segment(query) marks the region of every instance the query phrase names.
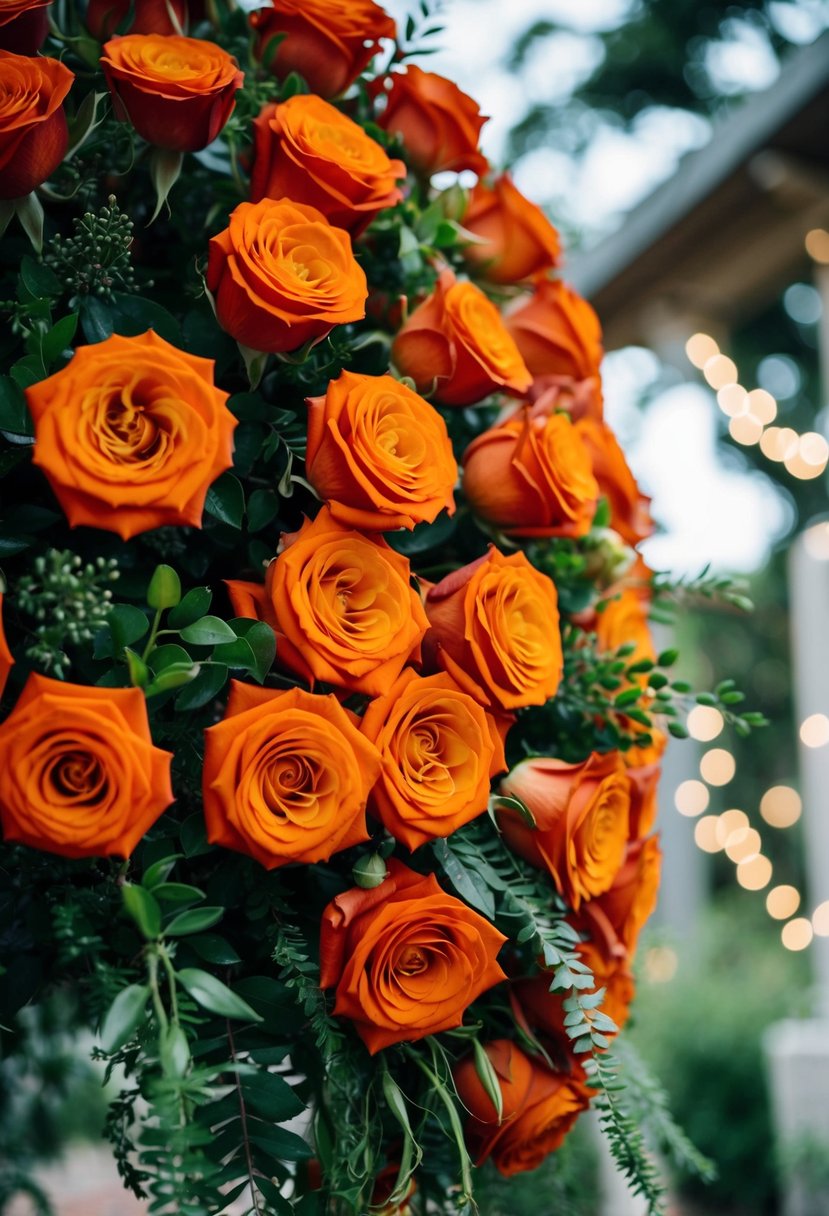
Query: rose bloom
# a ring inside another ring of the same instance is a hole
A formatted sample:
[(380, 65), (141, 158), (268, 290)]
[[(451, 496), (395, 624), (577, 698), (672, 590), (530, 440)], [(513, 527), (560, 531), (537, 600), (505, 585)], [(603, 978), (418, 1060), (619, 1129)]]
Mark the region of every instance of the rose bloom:
[(14, 658), (8, 646), (4, 630), (3, 619), (3, 604), (4, 594), (0, 589), (0, 696), (2, 696), (8, 677), (11, 668), (14, 664)]
[(45, 40), (49, 30), (49, 6), (53, 0), (3, 0), (0, 4), (0, 48), (21, 55), (33, 56), (37, 53)]
[(527, 1055), (512, 1041), (500, 1039), (488, 1042), (484, 1048), (497, 1076), (502, 1097), (503, 1115), (500, 1123), (495, 1106), (479, 1078), (473, 1057), (466, 1057), (453, 1070), (458, 1096), (471, 1115), (464, 1129), (468, 1148), (475, 1164), (480, 1165), (490, 1158), (500, 1173), (507, 1176), (537, 1168), (547, 1156), (559, 1147), (581, 1111), (589, 1106), (589, 1092), (578, 1079), (553, 1071), (538, 1060)]
[(429, 589), (424, 604), (431, 629), (427, 641), (436, 651), (436, 660), (462, 688), (485, 706), (509, 710), (545, 703), (558, 690), (563, 668), (557, 594), (552, 580), (535, 569), (522, 552), (505, 557), (492, 546), (486, 556), (455, 571)]
[(198, 151), (213, 141), (225, 126), (235, 106), (235, 94), (245, 79), (234, 58), (213, 42), (181, 36), (133, 33), (111, 39), (102, 48), (101, 64), (117, 118), (130, 122), (138, 134), (150, 144), (180, 153)]
[(401, 374), (411, 377), (420, 391), (427, 391), (434, 385), (433, 397), (439, 404), (456, 406), (473, 404), (499, 389), (519, 395), (529, 388), (532, 379), (494, 304), (473, 283), (457, 280), (452, 270), (444, 270), (439, 276), (433, 294), (417, 307), (404, 324), (392, 345), (392, 357)]
[(582, 537), (589, 531), (595, 514), (599, 491), (586, 448), (568, 414), (548, 411), (543, 406), (522, 407), (507, 418), (476, 437), (466, 450), (463, 459), (463, 490), (476, 514), (508, 535), (519, 537)]
[(532, 829), (517, 812), (502, 811), (498, 818), (507, 845), (532, 864), (548, 869), (560, 894), (573, 909), (610, 888), (624, 860), (629, 833), (630, 786), (619, 752), (593, 753), (579, 765), (548, 757), (536, 757), (520, 762), (501, 783), (501, 793), (519, 798), (530, 810), (537, 825)]
[(0, 200), (21, 198), (29, 194), (51, 176), (62, 160), (68, 146), (68, 127), (63, 103), (74, 81), (74, 74), (57, 60), (45, 57), (27, 57), (0, 50)]
[(428, 72), (410, 64), (404, 72), (396, 72), (377, 84), (376, 91), (385, 90), (385, 106), (377, 121), (385, 130), (401, 139), (409, 162), (419, 172), (428, 176), (444, 170), (460, 171), (466, 169), (482, 175), (488, 170), (488, 163), (478, 149), (480, 132), (487, 118), (480, 113), (478, 105), (453, 82), (435, 73)]
[(251, 855), (269, 870), (293, 861), (308, 864), (327, 859), (336, 852), (368, 839), (365, 815), (367, 794), (381, 766), (379, 755), (333, 695), (318, 696), (299, 689), (273, 690), (233, 681), (224, 720), (206, 730), (203, 778), (203, 798), (208, 841)]
[(113, 335), (101, 342), (79, 348), (66, 368), (25, 390), (35, 425), (34, 463), (42, 468), (72, 527), (84, 525), (118, 533), (125, 540), (139, 533), (166, 525), (200, 526), (208, 486), (232, 463), (232, 435), (237, 422), (225, 405), (228, 395), (214, 386), (214, 362), (177, 349), (152, 331), (131, 338)]
[(409, 1042), (461, 1025), (465, 1010), (480, 994), (506, 978), (495, 958), (506, 938), (466, 904), (444, 892), (433, 874), (423, 877), (393, 858), (389, 860), (386, 880), (371, 890), (352, 888), (334, 898), (323, 911), (320, 946), (321, 989), (336, 988), (334, 1014), (349, 1018), (372, 1055), (393, 1043)]
[(277, 632), (277, 655), (279, 664), (310, 682), (321, 681), (373, 696), (386, 694), (409, 659), (417, 656), (428, 624), (419, 598), (410, 585), (409, 560), (392, 550), (382, 538), (362, 535), (339, 524), (324, 506), (313, 521), (306, 520), (299, 532), (286, 539), (286, 547), (268, 567), (265, 588), (242, 582), (227, 582), (234, 609), (242, 615), (255, 615), (273, 624)]
[(635, 840), (646, 836), (652, 829), (656, 821), (658, 809), (658, 791), (662, 768), (659, 758), (664, 750), (668, 738), (660, 731), (655, 729), (651, 731), (653, 742), (649, 748), (634, 747), (625, 752), (623, 758), (626, 765), (631, 790), (630, 824), (630, 837)]
[(603, 352), (601, 329), (597, 316), (591, 306), (562, 280), (542, 280), (536, 287), (532, 295), (505, 316), (505, 323), (534, 379), (551, 375), (569, 377), (577, 381), (598, 377)]
[[(395, 22), (374, 0), (349, 0), (345, 5), (338, 0), (271, 0), (271, 4), (251, 13), (250, 22), (257, 35), (256, 55), (266, 59), (268, 68), (280, 79), (295, 71), (305, 79), (311, 92), (327, 99), (340, 95), (363, 72), (379, 49), (381, 39), (394, 39), (396, 32)], [(284, 35), (273, 54), (269, 48), (272, 38)]]
[(88, 0), (85, 18), (87, 27), (93, 37), (100, 41), (104, 41), (112, 37), (125, 21), (132, 6), (133, 12), (128, 28), (121, 32), (137, 34), (180, 35), (186, 32), (188, 13), (187, 0), (133, 0)]
[(13, 710), (0, 727), (0, 815), (5, 839), (71, 858), (112, 855), (128, 857), (173, 798), (170, 782), (171, 754), (152, 745), (143, 690), (136, 688), (85, 687), (31, 674)]
[[(596, 614), (595, 625), (598, 648), (605, 653), (614, 653), (622, 646), (633, 642), (635, 649), (625, 662), (630, 665), (647, 658), (655, 662), (657, 657), (648, 621), (648, 603), (633, 587), (626, 586), (619, 589), (610, 588), (601, 611)], [(646, 682), (646, 675), (639, 678)]]
[[(529, 1028), (551, 1037), (564, 1062), (573, 1060), (571, 1049), (572, 1041), (566, 1033), (564, 1002), (568, 993), (549, 991), (554, 972), (546, 971), (530, 978), (518, 981), (512, 988), (512, 993)], [(592, 971), (594, 978), (594, 989), (605, 988), (605, 995), (598, 1009), (613, 1020), (618, 1030), (622, 1029), (629, 1019), (630, 1009), (635, 993), (635, 983), (624, 958), (607, 957), (591, 942), (582, 942), (577, 948), (578, 957)], [(593, 1011), (587, 1011), (588, 1020)], [(608, 1031), (601, 1031), (607, 1035), (613, 1035)]]
[(454, 514), (454, 488), (458, 469), (444, 420), (431, 405), (391, 375), (371, 376), (343, 371), (337, 380), (330, 381), (325, 396), (309, 398), (306, 476), (319, 495), (329, 503), (333, 517), (360, 530), (412, 529), (419, 522), (432, 522), (443, 508)]
[(479, 181), (472, 191), (463, 218), (463, 229), (479, 239), (464, 246), (462, 252), (465, 261), (492, 283), (510, 285), (546, 272), (558, 264), (561, 252), (558, 232), (539, 207), (532, 203), (517, 189), (508, 175), (504, 173), (490, 187)]
[(634, 546), (652, 534), (654, 527), (649, 510), (650, 498), (642, 494), (628, 465), (623, 452), (610, 428), (602, 421), (596, 418), (584, 417), (576, 423), (576, 427), (590, 455), (594, 473), (601, 492), (607, 498), (610, 509), (610, 525), (629, 545)]
[(282, 104), (266, 106), (254, 122), (254, 156), (250, 190), (251, 202), (264, 198), (287, 198), (316, 207), (334, 225), (356, 233), (362, 231), (379, 211), (394, 206), (403, 196), (397, 182), (406, 176), (405, 164), (388, 157), (384, 149), (357, 124), (329, 103), (314, 95), (295, 95)]
[(411, 850), (434, 838), (446, 837), (487, 809), (491, 776), (505, 768), (503, 744), (494, 720), (445, 673), (423, 678), (409, 668), (404, 671), (387, 694), (370, 702), (360, 725), (365, 736), (378, 748), (382, 759), (381, 773), (371, 793), (369, 806), (389, 832)]
[(295, 351), (310, 341), (322, 340), (335, 326), (364, 318), (368, 292), (365, 274), (354, 258), (348, 232), (331, 226), (321, 212), (312, 207), (287, 200), (265, 199), (255, 204), (241, 202), (230, 215), (229, 226), (210, 240), (206, 282), (213, 294), (219, 323), (235, 340), (254, 350), (273, 353)]
[(605, 957), (622, 957), (633, 958), (642, 928), (656, 907), (661, 871), (661, 853), (657, 835), (629, 843), (624, 862), (609, 889), (600, 896), (583, 903), (576, 926), (588, 933)]

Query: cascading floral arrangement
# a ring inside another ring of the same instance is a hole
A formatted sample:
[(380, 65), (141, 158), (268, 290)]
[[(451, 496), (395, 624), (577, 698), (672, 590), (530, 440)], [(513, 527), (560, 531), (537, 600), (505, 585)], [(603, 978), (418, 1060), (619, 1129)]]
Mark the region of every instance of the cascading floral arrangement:
[[(655, 652), (647, 620), (657, 587), (635, 548), (652, 530), (648, 506), (602, 413), (600, 327), (593, 310), (559, 277), (560, 241), (550, 221), (477, 148), (484, 116), (454, 83), (408, 62), (435, 30), (426, 4), (401, 32), (374, 0), (277, 0), (249, 14), (227, 0), (7, 0), (0, 13), (0, 209), (5, 326), (0, 344), (0, 554), (5, 565), (0, 629), (3, 1030), (9, 1055), (28, 1049), (18, 1009), (58, 998), (120, 1080), (106, 1126), (123, 1179), (157, 1213), (379, 1213), (474, 1212), (477, 1180), (534, 1169), (559, 1147), (582, 1110), (595, 1105), (620, 1165), (656, 1211), (660, 1188), (630, 1096), (656, 1090), (635, 1059), (622, 1077), (609, 1049), (629, 1014), (637, 939), (655, 904), (661, 856), (654, 829), (659, 762), (667, 732), (680, 735), (689, 686), (665, 673), (677, 655)], [(728, 681), (710, 696), (741, 732), (757, 723)], [(687, 1160), (694, 1156), (658, 1099), (658, 1132)], [(31, 1184), (19, 1161), (0, 1167), (4, 1194)], [(432, 185), (442, 171), (476, 174), (475, 187)]]

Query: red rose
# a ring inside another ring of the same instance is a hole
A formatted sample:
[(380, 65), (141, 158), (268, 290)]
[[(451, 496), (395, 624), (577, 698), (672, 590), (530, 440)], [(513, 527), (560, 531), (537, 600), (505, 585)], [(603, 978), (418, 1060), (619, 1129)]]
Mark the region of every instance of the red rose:
[(27, 195), (48, 178), (62, 161), (68, 142), (68, 129), (63, 103), (74, 81), (74, 74), (57, 60), (44, 57), (27, 57), (0, 50), (0, 199), (16, 199)]
[(0, 48), (20, 55), (35, 55), (45, 41), (49, 27), (49, 6), (53, 0), (3, 0), (0, 10)]
[(430, 175), (445, 170), (471, 170), (479, 174), (485, 173), (489, 165), (478, 149), (480, 131), (487, 119), (480, 113), (477, 103), (453, 82), (435, 73), (427, 72), (411, 64), (405, 72), (393, 74), (375, 87), (379, 93), (385, 84), (388, 89), (385, 106), (377, 121), (382, 127), (402, 140), (409, 161), (421, 174)]

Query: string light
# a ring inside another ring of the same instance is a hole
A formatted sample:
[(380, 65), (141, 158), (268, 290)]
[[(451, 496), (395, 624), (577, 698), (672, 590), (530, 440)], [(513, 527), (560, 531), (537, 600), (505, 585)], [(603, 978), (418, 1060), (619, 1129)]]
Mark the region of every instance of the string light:
[(767, 886), (771, 879), (772, 873), (772, 865), (769, 859), (761, 854), (757, 854), (739, 862), (736, 871), (737, 882), (746, 890), (760, 890)]
[(788, 828), (798, 821), (802, 812), (802, 802), (800, 796), (793, 788), (783, 785), (778, 785), (768, 789), (763, 796), (760, 803), (760, 812), (763, 819), (771, 826), (777, 828)]
[(815, 713), (806, 718), (801, 724), (799, 734), (801, 740), (805, 746), (813, 749), (825, 746), (829, 741), (829, 717), (822, 713)]
[[(724, 726), (724, 718), (720, 711), (713, 707), (698, 705), (691, 709), (686, 720), (686, 727), (691, 737), (700, 742), (710, 742), (720, 734)], [(827, 525), (827, 543), (829, 547), (829, 525)]]
[(740, 863), (758, 855), (762, 846), (762, 842), (759, 832), (752, 828), (742, 828), (730, 834), (726, 843), (725, 851), (730, 860), (736, 863)]
[(695, 823), (694, 837), (696, 845), (705, 852), (714, 854), (724, 848), (719, 839), (718, 829), (719, 825), (719, 815), (705, 815)]
[(777, 885), (769, 892), (766, 898), (766, 907), (769, 915), (775, 919), (784, 920), (794, 915), (800, 904), (800, 894), (796, 888), (790, 885)]
[(750, 446), (760, 442), (763, 432), (763, 424), (751, 414), (745, 413), (730, 419), (728, 429), (731, 436), (734, 440), (744, 446)]
[(766, 425), (773, 422), (777, 415), (778, 406), (774, 397), (766, 389), (758, 388), (746, 393), (747, 411), (762, 424)]
[(721, 848), (725, 848), (731, 834), (741, 829), (749, 827), (749, 819), (744, 811), (737, 809), (729, 809), (718, 816), (717, 829), (717, 838)]
[(829, 522), (822, 522), (809, 527), (804, 534), (804, 544), (809, 555), (816, 560), (829, 560)]
[(821, 264), (829, 264), (829, 233), (825, 229), (817, 228), (809, 231), (806, 235), (804, 243), (809, 256), (815, 261)]
[(789, 474), (799, 480), (810, 480), (819, 476), (824, 472), (827, 462), (817, 465), (811, 463), (805, 460), (801, 454), (799, 449), (792, 455), (785, 459), (784, 466)]
[(715, 390), (720, 389), (728, 385), (735, 384), (737, 380), (737, 367), (733, 360), (721, 354), (715, 354), (705, 362), (702, 369), (704, 377), (709, 385)]
[(825, 468), (829, 458), (829, 444), (823, 435), (817, 432), (807, 432), (800, 436), (799, 445), (799, 454), (802, 460), (807, 464)]
[(735, 417), (749, 412), (749, 395), (743, 386), (735, 383), (726, 385), (717, 391), (717, 402), (723, 413), (730, 417)]
[(689, 817), (695, 817), (701, 814), (707, 809), (710, 798), (709, 791), (701, 781), (695, 780), (685, 780), (677, 788), (674, 795), (674, 803), (680, 814)]
[(693, 366), (702, 369), (708, 360), (719, 354), (719, 346), (713, 337), (704, 333), (695, 333), (686, 342), (685, 347), (686, 355)]
[(717, 787), (726, 785), (733, 779), (736, 769), (736, 763), (732, 754), (723, 748), (714, 748), (705, 753), (700, 762), (700, 771), (703, 778), (708, 784)]
[(781, 939), (785, 948), (792, 951), (799, 951), (807, 948), (813, 939), (813, 928), (811, 922), (803, 916), (790, 921), (781, 929)]
[(825, 937), (829, 936), (829, 900), (821, 903), (814, 911), (812, 915), (812, 924), (815, 935)]

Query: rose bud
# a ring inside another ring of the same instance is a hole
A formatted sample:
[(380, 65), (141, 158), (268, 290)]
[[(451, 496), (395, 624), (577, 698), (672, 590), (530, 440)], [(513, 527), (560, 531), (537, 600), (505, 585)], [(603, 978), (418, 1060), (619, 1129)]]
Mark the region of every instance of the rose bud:
[(27, 57), (0, 50), (0, 199), (17, 199), (25, 196), (50, 177), (62, 160), (68, 146), (68, 127), (63, 103), (74, 81), (74, 74), (57, 60), (44, 57)]
[(532, 378), (495, 305), (473, 283), (457, 280), (452, 270), (443, 270), (432, 294), (414, 310), (395, 339), (392, 348), (393, 360), (402, 374), (411, 377), (420, 392), (426, 392), (434, 386), (433, 399), (442, 405), (460, 406), (472, 404), (499, 390), (520, 394), (529, 388)]
[(597, 316), (591, 306), (562, 280), (541, 280), (533, 293), (505, 316), (505, 323), (534, 378), (552, 375), (567, 376), (577, 381), (599, 376), (599, 366), (603, 355), (601, 329)]
[(508, 175), (504, 174), (490, 187), (479, 182), (472, 191), (463, 218), (463, 228), (479, 239), (462, 247), (462, 256), (482, 277), (493, 283), (510, 285), (546, 272), (558, 264), (561, 252), (558, 232), (539, 207), (532, 203), (516, 188)]
[[(257, 35), (256, 54), (278, 78), (283, 79), (292, 72), (297, 72), (307, 83), (311, 92), (325, 98), (337, 97), (362, 73), (379, 49), (381, 38), (394, 39), (396, 32), (395, 22), (374, 0), (349, 0), (345, 5), (339, 0), (271, 0), (270, 4), (251, 13), (250, 22)], [(281, 38), (272, 54), (269, 44), (281, 34)]]
[[(176, 35), (186, 34), (188, 13), (187, 0), (88, 0), (85, 19), (88, 30), (97, 41), (106, 41), (118, 33)], [(127, 28), (121, 28), (131, 9), (132, 18)]]
[(220, 47), (209, 41), (172, 35), (130, 34), (112, 39), (102, 47), (101, 64), (118, 118), (130, 122), (138, 134), (149, 143), (170, 151), (191, 152), (204, 148), (218, 136), (234, 109), (236, 92), (242, 85), (243, 75), (234, 59)]
[(0, 48), (21, 55), (36, 55), (46, 38), (49, 27), (49, 6), (53, 0), (5, 0), (0, 7)]
[[(427, 176), (446, 170), (460, 171), (466, 169), (482, 175), (488, 170), (488, 162), (478, 149), (480, 132), (487, 118), (480, 113), (477, 103), (446, 78), (410, 64), (405, 72), (394, 73), (376, 85), (374, 90), (385, 97), (385, 106), (377, 121), (385, 130), (401, 139), (408, 160), (417, 171)], [(388, 91), (383, 93), (384, 84)]]

